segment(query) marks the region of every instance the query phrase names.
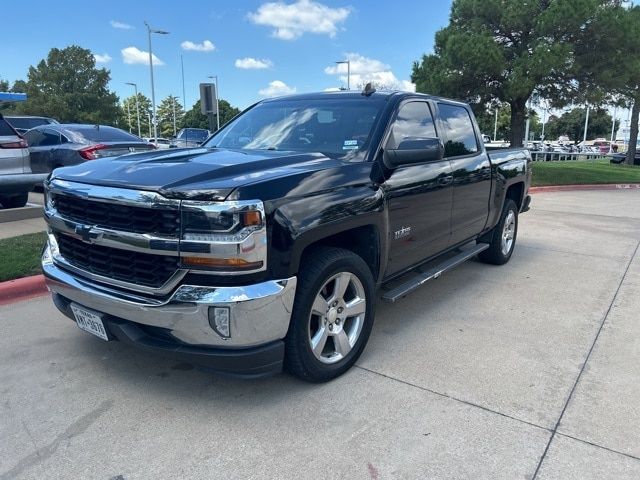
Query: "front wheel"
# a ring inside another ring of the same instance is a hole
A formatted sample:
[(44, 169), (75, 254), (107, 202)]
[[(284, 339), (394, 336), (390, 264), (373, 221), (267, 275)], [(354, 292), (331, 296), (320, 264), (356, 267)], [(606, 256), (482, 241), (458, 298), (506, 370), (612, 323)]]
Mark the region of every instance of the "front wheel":
[(489, 248), (485, 250), (478, 255), (479, 259), (484, 262), (496, 265), (502, 265), (508, 262), (512, 255), (516, 241), (518, 225), (518, 210), (517, 206), (513, 200), (507, 199), (504, 205), (500, 220), (492, 232), (492, 237)]
[(374, 317), (374, 297), (375, 287), (372, 273), (362, 258), (350, 251), (337, 248), (322, 247), (305, 257), (298, 279), (298, 285), (289, 329), (285, 342), (285, 368), (296, 377), (313, 382), (322, 382), (330, 380), (342, 374), (354, 364), (364, 349), (370, 334)]

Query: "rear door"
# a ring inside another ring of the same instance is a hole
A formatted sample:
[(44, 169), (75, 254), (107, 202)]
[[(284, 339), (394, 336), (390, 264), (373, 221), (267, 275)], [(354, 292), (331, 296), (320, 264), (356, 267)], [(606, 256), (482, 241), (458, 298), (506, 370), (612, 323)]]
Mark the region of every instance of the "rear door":
[(478, 234), (484, 229), (489, 213), (489, 203), (491, 191), (491, 164), (488, 156), (480, 144), (475, 126), (470, 113), (465, 106), (458, 104), (451, 104), (444, 102), (438, 102), (438, 115), (441, 132), (445, 147), (445, 158), (450, 161), (453, 178), (452, 236), (451, 243), (456, 244), (464, 241)]
[[(451, 167), (448, 159), (403, 166), (395, 169), (390, 175), (383, 186), (388, 203), (389, 217), (389, 257), (386, 276), (397, 273), (447, 248), (450, 242), (450, 228), (452, 201)], [(438, 134), (434, 123), (431, 103), (421, 100), (410, 100), (401, 104), (391, 127), (391, 131), (385, 148), (396, 148), (404, 138), (436, 138)]]
[(53, 167), (53, 151), (59, 147), (61, 142), (60, 134), (56, 131), (48, 128), (39, 127), (30, 130), (24, 135), (29, 145), (31, 161), (31, 168), (34, 173), (48, 173), (52, 171)]

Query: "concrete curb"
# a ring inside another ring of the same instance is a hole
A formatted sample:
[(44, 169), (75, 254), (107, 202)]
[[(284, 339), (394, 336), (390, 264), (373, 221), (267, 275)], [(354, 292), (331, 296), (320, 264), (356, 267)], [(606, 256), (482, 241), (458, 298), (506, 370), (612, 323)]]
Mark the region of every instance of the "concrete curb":
[(48, 292), (43, 275), (36, 275), (34, 276), (26, 277), (8, 281), (0, 282), (0, 305), (5, 305), (32, 298), (43, 295)]
[(558, 192), (569, 191), (580, 191), (603, 190), (633, 190), (640, 189), (640, 184), (634, 184), (601, 184), (579, 185), (566, 185), (544, 186), (530, 187), (528, 191), (531, 193)]

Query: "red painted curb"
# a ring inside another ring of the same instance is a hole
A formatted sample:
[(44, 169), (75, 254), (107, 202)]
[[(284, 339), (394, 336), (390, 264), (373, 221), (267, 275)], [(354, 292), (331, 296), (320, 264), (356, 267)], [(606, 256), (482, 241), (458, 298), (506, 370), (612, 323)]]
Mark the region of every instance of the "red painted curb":
[(557, 192), (568, 191), (578, 191), (601, 190), (633, 190), (640, 189), (640, 184), (591, 184), (589, 185), (566, 185), (544, 186), (530, 187), (528, 191), (531, 193)]
[(48, 291), (46, 287), (43, 275), (36, 275), (34, 276), (26, 277), (8, 281), (0, 282), (0, 305), (5, 305), (43, 295)]

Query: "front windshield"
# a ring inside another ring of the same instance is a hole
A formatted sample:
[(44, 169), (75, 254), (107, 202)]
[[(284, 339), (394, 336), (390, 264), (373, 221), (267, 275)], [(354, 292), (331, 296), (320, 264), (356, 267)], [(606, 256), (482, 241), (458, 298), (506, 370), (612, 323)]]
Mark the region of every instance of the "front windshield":
[(222, 148), (256, 150), (280, 150), (302, 152), (319, 152), (332, 157), (340, 157), (354, 154), (367, 147), (374, 123), (382, 108), (385, 97), (354, 97), (342, 99), (331, 98), (325, 99), (308, 99), (268, 101), (257, 105), (243, 114), (224, 128), (207, 142), (204, 146)]

